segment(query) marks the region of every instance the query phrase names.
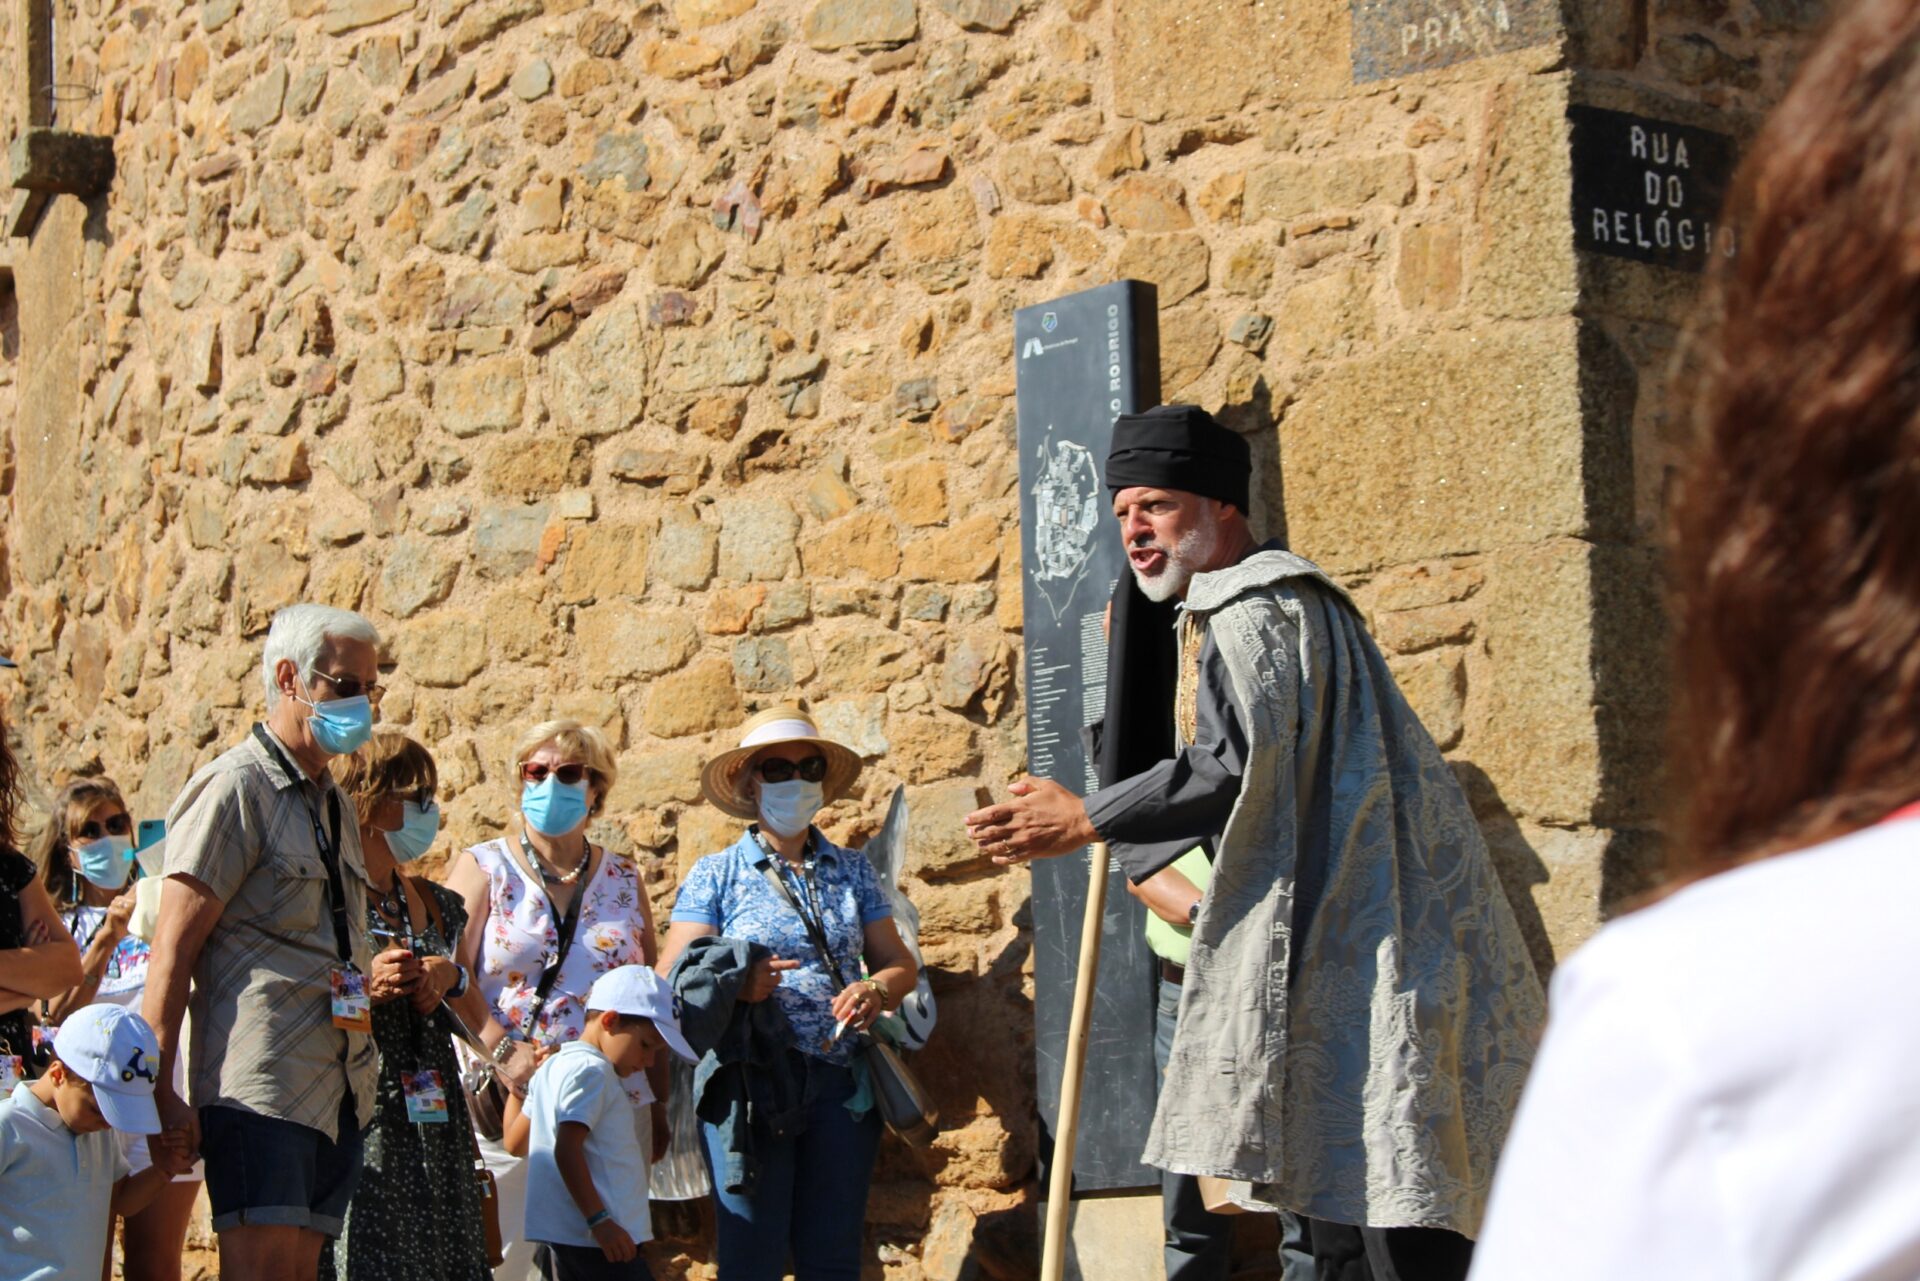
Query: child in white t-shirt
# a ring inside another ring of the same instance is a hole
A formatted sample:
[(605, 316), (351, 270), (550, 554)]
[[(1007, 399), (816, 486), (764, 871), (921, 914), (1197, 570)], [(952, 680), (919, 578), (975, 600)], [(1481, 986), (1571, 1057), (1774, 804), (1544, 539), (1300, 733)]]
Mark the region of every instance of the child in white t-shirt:
[(151, 1029), (137, 1014), (104, 1002), (70, 1013), (54, 1036), (54, 1061), (39, 1080), (22, 1083), (0, 1101), (0, 1202), (6, 1227), (0, 1234), (0, 1277), (10, 1281), (98, 1281), (114, 1214), (135, 1215), (170, 1177), (153, 1165), (133, 1175), (113, 1131), (153, 1136), (161, 1130), (153, 1094), (160, 1052)]
[(525, 1240), (541, 1243), (540, 1264), (547, 1281), (652, 1281), (637, 1245), (652, 1237), (648, 1198), (648, 1153), (640, 1135), (638, 1115), (620, 1079), (653, 1065), (663, 1045), (690, 1061), (694, 1057), (680, 1029), (675, 999), (667, 983), (646, 966), (627, 964), (599, 977), (587, 994), (587, 1026), (580, 1038), (561, 1047), (534, 1074), (524, 1103), (524, 1119), (529, 1147)]

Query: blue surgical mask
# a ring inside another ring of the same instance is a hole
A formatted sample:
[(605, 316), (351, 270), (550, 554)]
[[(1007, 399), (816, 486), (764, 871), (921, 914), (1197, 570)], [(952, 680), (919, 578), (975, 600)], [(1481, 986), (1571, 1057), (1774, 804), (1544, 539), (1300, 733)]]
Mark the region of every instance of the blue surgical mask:
[(763, 824), (779, 836), (790, 838), (805, 833), (824, 802), (822, 783), (793, 779), (778, 783), (760, 782), (758, 808)]
[(86, 844), (69, 847), (74, 864), (86, 880), (101, 889), (118, 890), (126, 884), (133, 864), (131, 837), (109, 834)]
[(430, 802), (423, 806), (411, 799), (403, 802), (403, 820), (400, 829), (382, 832), (388, 848), (397, 863), (409, 863), (424, 855), (430, 849), (440, 830), (441, 814), (436, 803)]
[(351, 698), (329, 700), (317, 703), (304, 699), (296, 699), (312, 708), (309, 729), (315, 741), (322, 750), (334, 755), (350, 754), (365, 744), (371, 737), (373, 723), (371, 702), (364, 694)]
[(572, 785), (562, 783), (555, 777), (551, 775), (539, 783), (527, 783), (523, 785), (521, 813), (533, 830), (550, 837), (565, 835), (581, 825), (589, 811), (587, 783), (583, 781)]

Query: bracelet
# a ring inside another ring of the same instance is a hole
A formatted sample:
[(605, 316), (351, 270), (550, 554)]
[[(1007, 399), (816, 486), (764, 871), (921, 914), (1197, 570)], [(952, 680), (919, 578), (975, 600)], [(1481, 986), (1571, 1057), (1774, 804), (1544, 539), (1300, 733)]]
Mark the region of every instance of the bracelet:
[(497, 1064), (504, 1063), (507, 1056), (511, 1053), (515, 1041), (509, 1032), (499, 1040), (490, 1053), (491, 1060)]
[(455, 962), (456, 981), (449, 989), (446, 996), (451, 999), (457, 999), (465, 995), (469, 982), (469, 976), (464, 966)]
[(883, 1013), (887, 1012), (888, 1008), (889, 993), (886, 987), (873, 977), (866, 977), (861, 981), (871, 989), (879, 1001)]
[(586, 1226), (590, 1230), (612, 1219), (611, 1211), (603, 1207), (602, 1209), (586, 1218)]

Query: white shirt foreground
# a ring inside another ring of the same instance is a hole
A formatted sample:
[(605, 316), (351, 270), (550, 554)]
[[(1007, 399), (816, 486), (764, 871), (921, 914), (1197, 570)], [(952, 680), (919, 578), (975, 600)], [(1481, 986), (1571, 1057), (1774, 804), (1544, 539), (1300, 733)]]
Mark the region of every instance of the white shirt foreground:
[(1920, 823), (1907, 819), (1714, 877), (1609, 925), (1560, 969), (1552, 982), (1549, 1028), (1497, 1173), (1471, 1281), (1892, 1281), (1920, 1275)]

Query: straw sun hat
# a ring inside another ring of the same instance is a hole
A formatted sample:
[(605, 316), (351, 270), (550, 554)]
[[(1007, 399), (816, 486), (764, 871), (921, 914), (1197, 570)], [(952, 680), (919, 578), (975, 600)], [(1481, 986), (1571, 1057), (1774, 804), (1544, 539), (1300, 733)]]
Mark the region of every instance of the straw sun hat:
[(701, 784), (705, 798), (727, 815), (752, 821), (758, 818), (757, 806), (751, 794), (747, 763), (757, 752), (769, 747), (792, 744), (809, 744), (819, 749), (827, 762), (827, 773), (822, 785), (825, 802), (830, 803), (846, 793), (862, 769), (861, 759), (850, 749), (820, 735), (811, 715), (791, 705), (771, 707), (754, 715), (742, 727), (739, 747), (718, 754), (703, 768)]

